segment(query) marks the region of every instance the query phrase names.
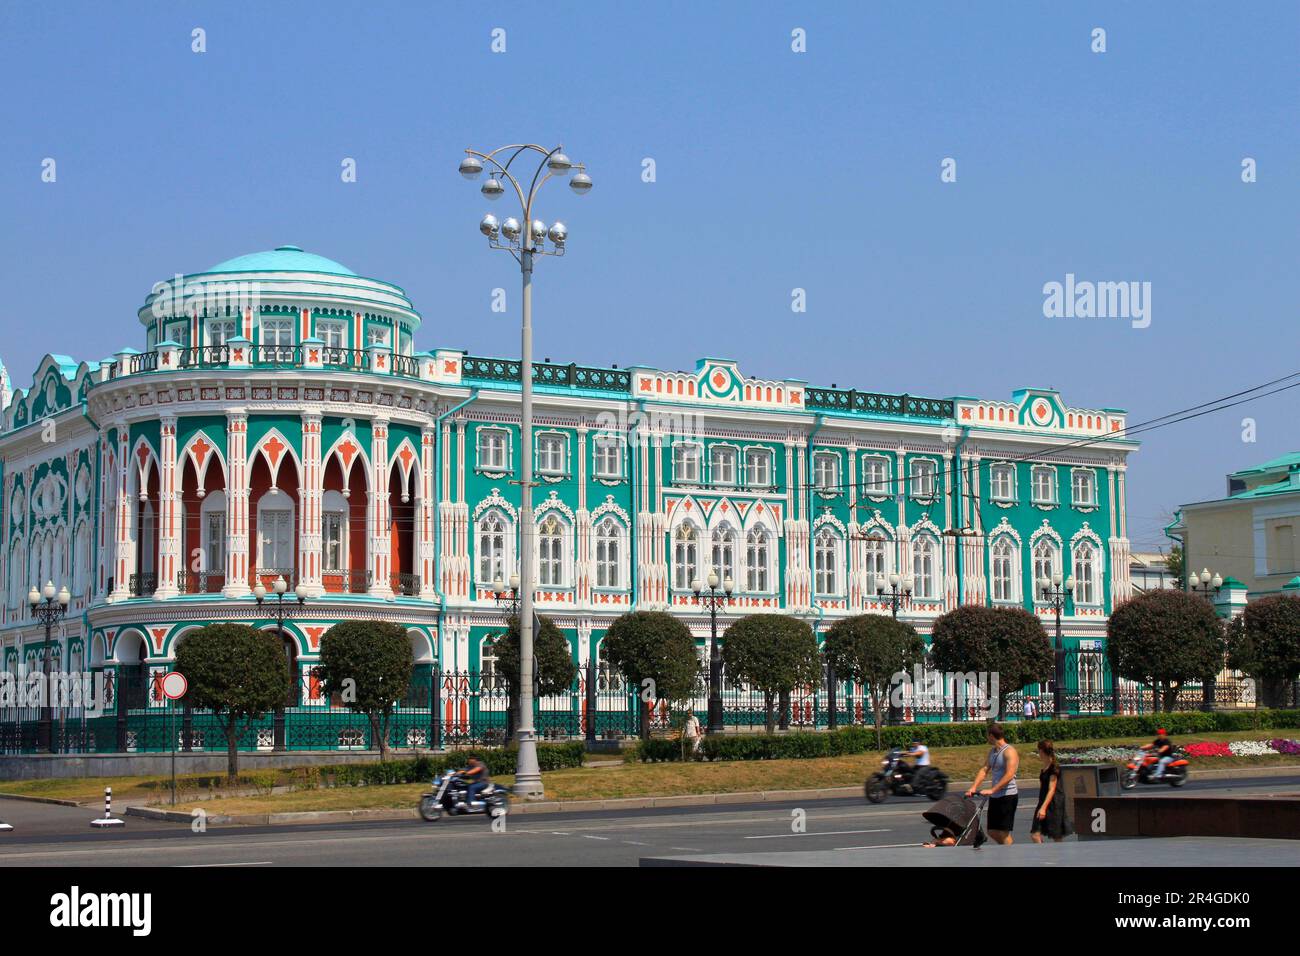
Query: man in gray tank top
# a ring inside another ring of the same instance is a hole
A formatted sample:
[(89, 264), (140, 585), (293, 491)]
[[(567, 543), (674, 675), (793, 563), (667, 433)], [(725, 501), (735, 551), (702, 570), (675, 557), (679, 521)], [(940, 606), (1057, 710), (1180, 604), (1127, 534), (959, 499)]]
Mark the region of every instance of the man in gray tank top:
[[(1015, 748), (1005, 741), (1005, 732), (997, 722), (990, 722), (987, 729), (987, 738), (991, 748), (985, 766), (980, 769), (966, 795), (973, 796), (977, 791), (988, 799), (988, 813), (987, 822), (989, 837), (995, 843), (1009, 845), (1013, 844), (1012, 833), (1018, 800), (1018, 787), (1015, 779), (1019, 763), (1019, 755)], [(987, 779), (993, 783), (990, 787), (980, 790), (980, 785)]]

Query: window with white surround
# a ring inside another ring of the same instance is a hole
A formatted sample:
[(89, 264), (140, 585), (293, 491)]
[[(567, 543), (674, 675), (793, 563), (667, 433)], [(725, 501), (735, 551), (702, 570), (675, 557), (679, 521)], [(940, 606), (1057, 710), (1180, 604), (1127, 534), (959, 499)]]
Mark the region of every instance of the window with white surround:
[(264, 317), (261, 321), (261, 344), (265, 346), (286, 346), (293, 345), (294, 320), (290, 318), (277, 318)]
[(728, 524), (723, 524), (714, 529), (712, 536), (712, 568), (717, 571), (720, 579), (720, 586), (727, 580), (735, 581), (735, 561), (736, 539), (735, 531)]
[(772, 486), (772, 453), (770, 449), (756, 448), (748, 448), (745, 453), (746, 482), (749, 487), (768, 487)]
[(716, 485), (734, 485), (736, 481), (736, 473), (737, 453), (735, 448), (722, 445), (713, 445), (710, 450), (710, 466), (711, 482)]
[(921, 535), (913, 541), (913, 563), (914, 595), (919, 598), (935, 599), (938, 595), (938, 561), (936, 541), (932, 535)]
[(817, 491), (824, 494), (834, 494), (839, 492), (839, 456), (829, 453), (820, 453), (814, 456), (814, 480)]
[(698, 574), (698, 532), (693, 524), (687, 522), (678, 527), (674, 537), (674, 587), (679, 590), (690, 590)]
[(224, 573), (226, 556), (226, 520), (227, 514), (226, 497), (224, 491), (216, 491), (206, 495), (200, 507), (200, 543), (203, 560), (201, 571), (214, 574)]
[(767, 530), (757, 526), (746, 534), (746, 574), (745, 589), (750, 592), (764, 593), (769, 591), (770, 545)]
[(539, 583), (544, 586), (558, 587), (563, 585), (564, 555), (564, 526), (555, 514), (551, 514), (544, 519), (538, 530), (539, 554)]
[(327, 572), (340, 572), (348, 569), (348, 503), (338, 491), (331, 490), (324, 493), (322, 503), (322, 571)]
[(1041, 587), (1041, 582), (1045, 580), (1050, 582), (1060, 571), (1060, 550), (1054, 541), (1044, 536), (1033, 548), (1033, 581), (1034, 593), (1036, 600), (1042, 600)]
[(595, 530), (596, 586), (603, 588), (622, 588), (621, 559), (623, 539), (623, 527), (610, 515), (598, 521)]
[(864, 543), (865, 547), (865, 570), (869, 578), (873, 576), (883, 581), (890, 572), (891, 561), (889, 559), (889, 542), (880, 532), (873, 532), (867, 536)]
[(673, 454), (673, 478), (676, 483), (699, 483), (702, 452), (701, 446), (697, 444), (688, 442), (680, 442), (674, 445)]
[(1032, 490), (1033, 504), (1056, 504), (1056, 470), (1053, 466), (1040, 465), (1032, 467)]
[(232, 319), (209, 319), (206, 323), (206, 327), (209, 346), (222, 346), (236, 335), (237, 322)]
[(869, 497), (880, 498), (889, 496), (894, 492), (890, 486), (890, 463), (887, 458), (879, 456), (867, 456), (862, 459), (864, 493)]
[(1077, 507), (1094, 507), (1096, 503), (1095, 473), (1088, 469), (1075, 469), (1072, 473), (1072, 504)]
[(316, 321), (316, 337), (322, 340), (326, 348), (333, 349), (346, 349), (347, 323), (341, 320), (321, 320)]
[(493, 472), (504, 472), (510, 470), (509, 448), (509, 433), (503, 429), (491, 428), (480, 428), (476, 431), (478, 470)]
[(391, 341), (391, 329), (387, 326), (371, 324), (366, 330), (366, 343), (367, 347), (376, 346), (390, 347)]
[(910, 493), (913, 498), (927, 499), (935, 497), (936, 463), (931, 459), (913, 459), (910, 464)]
[(1100, 603), (1098, 582), (1099, 578), (1097, 550), (1089, 540), (1082, 540), (1074, 547), (1073, 558), (1073, 573), (1075, 580), (1073, 596), (1075, 604), (1084, 605), (1094, 605)]
[(538, 471), (543, 474), (556, 475), (565, 474), (567, 441), (564, 435), (555, 433), (543, 433), (538, 436), (537, 445), (537, 453)]
[(595, 476), (599, 478), (610, 479), (617, 479), (622, 477), (623, 471), (623, 445), (621, 439), (616, 437), (602, 436), (595, 439), (594, 444)]
[(990, 565), (991, 595), (994, 602), (1005, 603), (1013, 603), (1019, 600), (1018, 586), (1019, 578), (1019, 549), (1011, 535), (1002, 534), (998, 536), (990, 550)]
[(991, 500), (1007, 503), (1015, 501), (1016, 497), (1015, 465), (1008, 463), (999, 463), (991, 466), (990, 471)]
[(496, 582), (505, 580), (507, 576), (507, 546), (510, 540), (510, 527), (499, 511), (494, 509), (486, 512), (479, 520), (477, 529), (478, 555), (478, 580), (481, 585), (494, 586)]
[(816, 535), (814, 541), (815, 584), (816, 594), (833, 595), (840, 593), (840, 537), (831, 527), (824, 527)]
[(189, 346), (189, 322), (172, 322), (167, 324), (165, 335), (167, 339), (174, 342), (183, 347)]
[(258, 570), (292, 570), (295, 565), (296, 532), (294, 524), (294, 510), (292, 501), (287, 494), (282, 492), (275, 494), (265, 493), (259, 501), (258, 514)]

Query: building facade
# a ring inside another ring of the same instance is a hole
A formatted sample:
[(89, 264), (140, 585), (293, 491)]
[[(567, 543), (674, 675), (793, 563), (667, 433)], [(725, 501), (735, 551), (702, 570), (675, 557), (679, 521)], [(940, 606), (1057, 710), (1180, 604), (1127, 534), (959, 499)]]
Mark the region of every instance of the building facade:
[[(537, 610), (561, 626), (577, 662), (594, 664), (604, 691), (618, 684), (600, 665), (602, 636), (612, 619), (632, 609), (665, 609), (683, 617), (704, 649), (710, 620), (694, 599), (693, 584), (714, 567), (735, 589), (720, 626), (742, 614), (782, 612), (803, 616), (820, 631), (848, 614), (890, 612), (889, 575), (911, 580), (897, 613), (927, 635), (936, 617), (963, 603), (1019, 606), (1039, 614), (1052, 631), (1054, 610), (1035, 594), (1034, 581), (1056, 573), (1079, 582), (1062, 615), (1063, 638), (1070, 649), (1101, 649), (1109, 610), (1130, 594), (1125, 481), (1127, 454), (1122, 410), (1070, 407), (1051, 389), (1020, 388), (1007, 400), (915, 397), (747, 377), (733, 360), (704, 358), (690, 371), (536, 363), (533, 447), (519, 447), (519, 361), (413, 346), (422, 318), (402, 290), (291, 246), (241, 257), (155, 288), (138, 311), (140, 351), (128, 348), (98, 363), (50, 355), (6, 407), (0, 449), (3, 483), (0, 654), (10, 676), (40, 671), (49, 652), (55, 670), (106, 672), (122, 681), (112, 712), (146, 717), (164, 704), (154, 684), (189, 631), (218, 620), (275, 628), (274, 613), (252, 593), (281, 577), (307, 599), (282, 622), (287, 654), (301, 684), (278, 718), (289, 730), (259, 732), (255, 746), (294, 746), (293, 723), (330, 708), (311, 674), (323, 634), (337, 621), (371, 617), (400, 623), (410, 634), (419, 674), (491, 674), (495, 665), (486, 643), (504, 624), (497, 591), (516, 567), (522, 522), (536, 529)], [(30, 588), (48, 581), (70, 589), (70, 606), (48, 646), (26, 600)], [(442, 684), (425, 703), (455, 722), (483, 704), (477, 690)], [(535, 457), (534, 513), (520, 514), (517, 480), (523, 454)], [(362, 746), (333, 726), (297, 746)], [(1107, 676), (1087, 671), (1078, 680), (1099, 691)], [(112, 747), (102, 734), (83, 746)]]

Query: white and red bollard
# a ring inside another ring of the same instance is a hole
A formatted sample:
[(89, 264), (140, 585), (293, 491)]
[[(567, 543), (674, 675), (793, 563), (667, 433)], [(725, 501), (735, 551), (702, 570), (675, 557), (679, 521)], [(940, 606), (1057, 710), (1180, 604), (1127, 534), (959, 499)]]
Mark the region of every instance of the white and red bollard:
[(111, 812), (111, 798), (112, 788), (110, 786), (105, 788), (105, 808), (104, 817), (91, 821), (91, 827), (98, 828), (124, 826), (125, 822), (122, 818), (113, 818)]

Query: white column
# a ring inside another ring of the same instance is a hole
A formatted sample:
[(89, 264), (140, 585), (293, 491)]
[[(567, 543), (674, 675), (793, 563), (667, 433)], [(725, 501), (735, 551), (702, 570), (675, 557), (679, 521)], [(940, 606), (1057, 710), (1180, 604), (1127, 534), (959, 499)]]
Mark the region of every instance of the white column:
[(322, 418), (318, 411), (306, 411), (301, 415), (303, 477), (299, 490), (301, 518), (298, 570), (300, 582), (311, 596), (318, 596), (323, 593), (321, 557), (322, 553), (322, 507), (323, 497)]
[(180, 565), (181, 528), (180, 503), (180, 492), (177, 486), (177, 419), (173, 416), (164, 416), (160, 421), (159, 525), (158, 529), (159, 551), (157, 568), (158, 576), (154, 599), (165, 599), (178, 594), (177, 575)]
[[(114, 588), (109, 600), (124, 600), (130, 597), (129, 577), (135, 567), (136, 560), (133, 521), (136, 506), (128, 490), (130, 470), (129, 429), (125, 421), (120, 420), (112, 426), (116, 429), (118, 446), (117, 461), (118, 480), (116, 518), (116, 526), (113, 530), (114, 540)], [(30, 556), (30, 538), (28, 544)]]
[(577, 478), (578, 496), (578, 506), (575, 512), (575, 604), (580, 607), (589, 604), (591, 596), (592, 558), (592, 531), (589, 511), (587, 505), (587, 427), (584, 422), (577, 428), (577, 452), (576, 467), (573, 471)]
[(250, 594), (249, 575), (249, 506), (250, 494), (247, 458), (247, 414), (245, 409), (232, 409), (227, 412), (227, 447), (226, 452), (228, 471), (226, 557), (226, 579), (222, 594), (227, 597), (238, 597)]
[(422, 429), (419, 474), (417, 485), (418, 502), (416, 510), (416, 519), (418, 523), (417, 546), (417, 559), (420, 577), (420, 598), (433, 601), (436, 597), (435, 562), (437, 545), (433, 532), (435, 508), (439, 504), (434, 499), (435, 469), (438, 465), (435, 458), (436, 446), (436, 433), (432, 426), (427, 425)]
[(372, 423), (371, 463), (372, 467), (371, 492), (368, 504), (370, 539), (370, 565), (372, 577), (370, 595), (386, 598), (393, 597), (390, 578), (391, 558), (391, 515), (388, 486), (388, 420), (384, 418), (375, 418)]

